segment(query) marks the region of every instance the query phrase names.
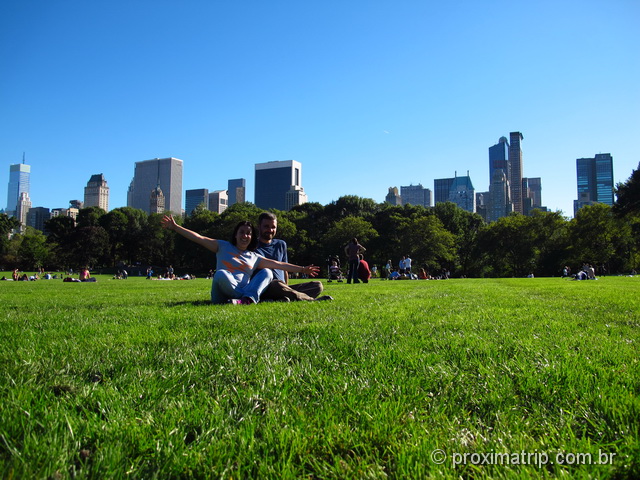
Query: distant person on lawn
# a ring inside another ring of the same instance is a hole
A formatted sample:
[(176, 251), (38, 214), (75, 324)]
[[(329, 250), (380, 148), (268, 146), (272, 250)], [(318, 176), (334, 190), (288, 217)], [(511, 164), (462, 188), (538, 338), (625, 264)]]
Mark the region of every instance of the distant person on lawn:
[(253, 304), (259, 302), (261, 293), (271, 282), (273, 278), (273, 273), (271, 269), (276, 269), (316, 276), (319, 270), (317, 266), (300, 266), (268, 259), (258, 254), (254, 251), (257, 244), (257, 233), (251, 222), (243, 221), (236, 225), (230, 242), (205, 237), (181, 226), (176, 223), (172, 215), (165, 215), (161, 222), (163, 227), (173, 231), (215, 253), (217, 269), (213, 277), (211, 295), (211, 301), (215, 304), (227, 303), (242, 304)]
[(359, 279), (364, 283), (368, 283), (368, 282), (371, 277), (371, 271), (367, 261), (365, 260), (362, 254), (359, 255), (358, 275)]
[(354, 237), (345, 247), (344, 251), (348, 258), (348, 268), (347, 283), (349, 284), (353, 279), (353, 283), (361, 283), (358, 279), (358, 271), (359, 259), (358, 255), (366, 250), (366, 248), (359, 244), (357, 238)]
[[(273, 272), (273, 280), (261, 295), (261, 300), (290, 301), (332, 300), (330, 296), (317, 297), (324, 289), (321, 281), (313, 281), (289, 285), (289, 276), (287, 271), (276, 268)], [(288, 263), (287, 245), (285, 241), (275, 238), (277, 230), (277, 217), (273, 213), (263, 212), (258, 219), (258, 227), (259, 235), (256, 253), (268, 259)]]

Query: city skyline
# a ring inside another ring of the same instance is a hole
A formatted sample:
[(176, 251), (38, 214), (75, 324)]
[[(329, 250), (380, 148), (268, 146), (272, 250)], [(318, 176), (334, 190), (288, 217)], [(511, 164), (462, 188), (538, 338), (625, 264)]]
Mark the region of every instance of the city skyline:
[[(110, 186), (110, 207), (124, 206), (133, 163), (142, 159), (174, 157), (185, 160), (183, 189), (224, 188), (227, 179), (246, 178), (247, 200), (252, 201), (254, 187), (251, 172), (255, 163), (293, 158), (305, 164), (305, 190), (310, 201), (327, 204), (346, 194), (382, 201), (389, 185), (421, 184), (431, 188), (432, 180), (468, 170), (476, 188), (486, 190), (491, 182), (486, 164), (486, 148), (506, 132), (524, 132), (522, 177), (542, 177), (545, 207), (572, 217), (576, 194), (575, 160), (607, 151), (615, 158), (614, 183), (625, 182), (640, 159), (635, 137), (640, 129), (640, 95), (638, 58), (640, 3), (629, 0), (516, 3), (506, 1), (438, 3), (413, 0), (308, 3), (285, 0), (277, 4), (201, 2), (110, 2), (108, 6), (73, 0), (31, 7), (23, 2), (7, 3), (0, 18), (0, 161), (7, 165), (20, 163), (23, 151), (32, 167), (31, 203), (35, 206), (65, 207), (70, 199), (81, 198), (88, 176), (102, 171)], [(9, 168), (0, 168), (0, 196), (5, 199)], [(147, 34), (160, 26), (173, 32), (170, 36)]]

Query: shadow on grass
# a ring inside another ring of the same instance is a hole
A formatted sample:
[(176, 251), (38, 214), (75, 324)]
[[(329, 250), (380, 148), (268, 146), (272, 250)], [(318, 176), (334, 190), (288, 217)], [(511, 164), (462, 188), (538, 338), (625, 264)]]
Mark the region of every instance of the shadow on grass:
[(167, 305), (172, 307), (189, 305), (194, 306), (208, 306), (210, 307), (215, 305), (213, 304), (212, 304), (210, 300), (197, 300), (193, 301), (181, 301), (171, 302), (167, 303)]

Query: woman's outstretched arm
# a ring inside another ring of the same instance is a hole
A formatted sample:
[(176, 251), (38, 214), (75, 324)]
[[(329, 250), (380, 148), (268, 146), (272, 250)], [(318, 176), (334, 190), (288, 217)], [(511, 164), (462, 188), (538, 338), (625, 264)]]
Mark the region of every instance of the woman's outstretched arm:
[(172, 215), (166, 215), (162, 218), (161, 223), (162, 227), (176, 232), (182, 236), (194, 242), (215, 253), (218, 251), (218, 243), (216, 239), (205, 237), (195, 232), (178, 225), (175, 221)]

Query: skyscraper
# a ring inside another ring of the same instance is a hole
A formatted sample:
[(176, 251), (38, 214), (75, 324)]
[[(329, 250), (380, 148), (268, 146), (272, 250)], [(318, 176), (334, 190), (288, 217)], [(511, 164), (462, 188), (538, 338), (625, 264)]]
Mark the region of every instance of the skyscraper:
[(128, 206), (140, 209), (150, 214), (150, 195), (159, 186), (165, 199), (165, 210), (178, 215), (182, 215), (182, 191), (183, 161), (173, 157), (136, 162), (134, 176), (127, 195), (128, 201)]
[(10, 173), (8, 187), (7, 203), (6, 214), (9, 216), (16, 216), (20, 194), (24, 192), (28, 195), (30, 192), (30, 165), (24, 164), (24, 156), (23, 158), (23, 163), (10, 165)]
[(388, 193), (385, 198), (385, 202), (390, 204), (394, 206), (401, 206), (402, 204), (402, 200), (401, 196), (398, 192), (398, 188), (396, 187), (389, 187), (388, 192)]
[(449, 200), (468, 212), (475, 213), (475, 201), (476, 203), (475, 189), (467, 172), (467, 176), (455, 176), (453, 180), (454, 180), (450, 188), (449, 196)]
[(456, 173), (454, 178), (434, 179), (435, 203), (452, 202), (456, 204), (461, 208), (470, 212), (475, 213), (475, 191), (469, 175), (458, 177)]
[(301, 184), (301, 172), (302, 168), (301, 163), (294, 160), (289, 160), (285, 161), (275, 161), (264, 163), (255, 164), (255, 204), (262, 209), (270, 209), (287, 210), (287, 194), (291, 189), (291, 187), (299, 187), (303, 191)]
[(446, 178), (442, 179), (434, 179), (434, 204), (450, 201), (449, 197), (451, 186), (453, 185), (455, 178)]
[(198, 205), (203, 204), (205, 209), (209, 210), (209, 189), (191, 189), (185, 191), (185, 215), (189, 216)]
[(31, 201), (27, 192), (21, 192), (18, 201), (16, 209), (16, 217), (20, 223), (20, 230), (24, 232), (24, 229), (27, 225), (27, 219), (28, 213), (31, 208)]
[(149, 213), (154, 214), (161, 214), (165, 212), (165, 208), (166, 202), (165, 196), (159, 184), (151, 192), (149, 196)]
[(226, 190), (219, 190), (209, 193), (209, 210), (221, 214), (226, 210), (228, 206), (228, 196)]
[(509, 144), (507, 138), (503, 136), (499, 139), (498, 143), (490, 147), (489, 148), (489, 178), (491, 183), (494, 176), (494, 172), (497, 170), (503, 171), (509, 180), (511, 170), (509, 164)]
[(299, 186), (291, 185), (289, 190), (285, 196), (285, 210), (291, 210), (295, 206), (304, 204), (308, 202), (308, 198), (303, 188)]
[(108, 212), (109, 196), (109, 188), (103, 174), (95, 174), (91, 176), (84, 190), (84, 206), (87, 207), (96, 206)]
[(515, 213), (524, 213), (524, 207), (522, 186), (523, 168), (523, 162), (521, 144), (524, 136), (519, 132), (510, 132), (509, 157), (509, 163), (510, 173), (508, 178), (511, 190), (511, 200), (513, 204)]
[(513, 205), (511, 201), (509, 184), (506, 173), (501, 169), (495, 169), (493, 175), (489, 189), (489, 201), (487, 207), (487, 221), (492, 222), (496, 221), (500, 218), (509, 215), (513, 210)]
[(431, 207), (431, 190), (425, 188), (420, 184), (416, 185), (402, 186), (400, 188), (400, 194), (403, 205), (411, 204), (412, 205), (418, 205), (426, 207)]
[(232, 179), (228, 180), (228, 205), (230, 206), (236, 203), (244, 203), (246, 194), (246, 181), (243, 177), (239, 179)]
[(603, 154), (596, 154), (594, 158), (580, 158), (576, 160), (577, 170), (577, 187), (578, 199), (574, 203), (574, 215), (582, 206), (597, 203), (603, 203), (612, 206), (614, 201), (613, 159), (609, 153)]
[(27, 225), (31, 227), (44, 232), (45, 228), (44, 226), (45, 222), (51, 218), (50, 209), (45, 207), (31, 207), (27, 215)]

